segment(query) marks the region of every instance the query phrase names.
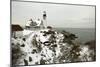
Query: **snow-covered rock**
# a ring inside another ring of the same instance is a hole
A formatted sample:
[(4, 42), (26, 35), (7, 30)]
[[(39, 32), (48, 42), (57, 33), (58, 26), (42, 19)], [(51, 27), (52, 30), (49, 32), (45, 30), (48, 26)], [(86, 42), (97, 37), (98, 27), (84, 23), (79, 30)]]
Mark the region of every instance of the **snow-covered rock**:
[[(59, 33), (56, 31), (48, 29), (43, 29), (39, 30), (33, 30), (35, 31), (29, 30), (24, 30), (23, 32), (23, 36), (22, 38), (18, 38), (16, 39), (12, 38), (12, 43), (14, 43), (14, 45), (18, 45), (18, 43), (20, 48), (18, 48), (22, 50), (19, 50), (23, 52), (21, 53), (19, 51), (19, 55), (20, 53), (21, 55), (19, 59), (17, 60), (15, 64), (22, 65), (30, 65), (45, 64), (60, 63), (70, 62), (85, 61), (83, 57), (87, 55), (88, 55), (87, 57), (87, 58), (85, 58), (88, 62), (89, 60), (90, 62), (91, 58), (88, 58), (90, 56), (90, 53), (88, 47), (84, 46), (82, 47), (80, 44), (76, 43), (75, 38), (76, 38), (75, 35), (73, 35), (70, 33), (65, 32), (63, 35), (63, 33)], [(14, 57), (13, 61), (15, 59)], [(28, 37), (25, 37), (26, 36)]]

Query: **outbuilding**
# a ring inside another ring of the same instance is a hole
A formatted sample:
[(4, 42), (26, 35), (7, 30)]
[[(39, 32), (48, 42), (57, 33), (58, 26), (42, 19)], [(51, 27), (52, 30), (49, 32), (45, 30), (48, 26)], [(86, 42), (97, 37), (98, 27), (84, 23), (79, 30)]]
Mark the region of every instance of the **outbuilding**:
[(12, 36), (15, 37), (19, 34), (20, 36), (20, 34), (23, 30), (23, 29), (20, 25), (16, 24), (12, 24), (11, 26)]

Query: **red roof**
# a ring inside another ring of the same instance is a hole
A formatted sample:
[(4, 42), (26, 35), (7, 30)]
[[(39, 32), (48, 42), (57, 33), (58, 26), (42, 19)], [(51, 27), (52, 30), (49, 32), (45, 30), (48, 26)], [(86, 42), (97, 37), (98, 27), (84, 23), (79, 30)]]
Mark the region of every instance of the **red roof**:
[(23, 29), (20, 25), (16, 24), (12, 24), (11, 28), (13, 32), (14, 31), (23, 31)]

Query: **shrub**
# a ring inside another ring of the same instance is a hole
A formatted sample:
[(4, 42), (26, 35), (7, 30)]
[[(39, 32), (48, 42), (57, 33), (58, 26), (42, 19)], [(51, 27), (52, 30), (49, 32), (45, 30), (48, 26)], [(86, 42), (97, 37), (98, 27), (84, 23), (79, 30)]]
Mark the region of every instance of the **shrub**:
[(19, 45), (17, 44), (18, 45), (13, 45), (12, 50), (12, 62), (13, 66), (15, 64), (17, 64), (19, 58), (20, 60), (21, 57), (23, 52), (21, 50)]

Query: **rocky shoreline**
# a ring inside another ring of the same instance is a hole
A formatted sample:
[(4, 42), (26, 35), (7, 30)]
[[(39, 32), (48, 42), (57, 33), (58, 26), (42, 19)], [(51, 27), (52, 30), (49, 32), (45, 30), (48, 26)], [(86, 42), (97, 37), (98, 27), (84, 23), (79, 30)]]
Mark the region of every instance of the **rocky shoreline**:
[[(79, 38), (74, 34), (69, 32), (67, 32), (63, 30), (62, 32), (58, 32), (52, 29), (52, 27), (48, 27), (47, 29), (43, 29), (35, 31), (25, 30), (23, 32), (23, 36), (21, 37), (13, 38), (13, 37), (11, 38), (12, 44), (11, 43), (12, 49), (12, 64), (15, 65), (34, 65), (51, 64), (63, 63), (78, 62), (91, 61), (95, 61), (95, 41), (88, 42), (83, 45), (82, 45), (75, 39)], [(91, 46), (90, 48), (89, 44), (90, 46), (92, 43), (93, 47)], [(27, 31), (27, 35), (26, 33)]]

